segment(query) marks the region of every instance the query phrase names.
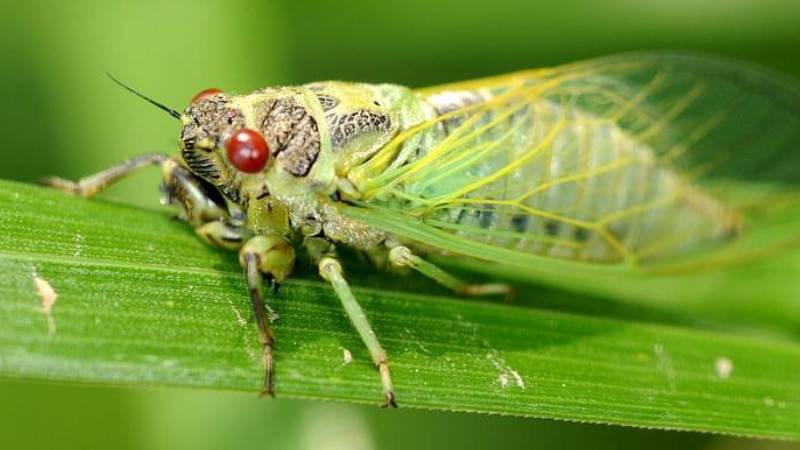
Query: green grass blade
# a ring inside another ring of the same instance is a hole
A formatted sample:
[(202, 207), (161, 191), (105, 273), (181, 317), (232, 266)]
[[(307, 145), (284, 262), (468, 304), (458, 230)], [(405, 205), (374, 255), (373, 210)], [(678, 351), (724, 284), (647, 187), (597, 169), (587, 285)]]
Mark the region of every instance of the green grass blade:
[[(472, 300), (450, 299), (419, 293), (402, 293), (385, 288), (354, 288), (390, 356), (400, 406), (495, 413), (780, 438), (800, 439), (800, 343), (679, 326), (648, 324), (633, 318), (602, 318)], [(96, 201), (85, 201), (28, 185), (0, 182), (0, 328), (0, 376), (89, 383), (168, 385), (258, 391), (261, 374), (258, 342), (236, 256), (205, 247), (187, 227), (164, 214)], [(277, 396), (335, 399), (379, 404), (382, 389), (368, 356), (328, 286), (312, 279), (289, 280), (271, 304), (280, 317), (274, 323), (277, 336)], [(55, 329), (50, 329), (34, 286), (33, 273), (47, 280), (59, 295), (51, 313)], [(354, 362), (343, 364), (343, 348), (352, 351)]]

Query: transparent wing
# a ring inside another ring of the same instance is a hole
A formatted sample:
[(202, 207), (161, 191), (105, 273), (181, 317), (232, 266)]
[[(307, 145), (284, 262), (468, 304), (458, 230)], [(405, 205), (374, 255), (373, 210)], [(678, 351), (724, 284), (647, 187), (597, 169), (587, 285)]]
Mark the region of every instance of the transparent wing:
[(448, 250), (468, 254), (479, 245), (482, 254), (502, 248), (503, 262), (532, 255), (576, 260), (634, 262), (665, 257), (729, 243), (739, 232), (752, 233), (777, 205), (794, 205), (796, 185), (800, 182), (800, 157), (794, 155), (800, 142), (800, 91), (794, 82), (745, 64), (700, 56), (652, 53), (623, 55), (563, 66), (422, 90), (420, 96), (454, 95), (465, 92), (481, 100), (462, 104), (397, 136), (371, 159), (347, 174), (364, 197), (360, 204), (375, 213), (397, 214), (455, 238), (461, 248)]

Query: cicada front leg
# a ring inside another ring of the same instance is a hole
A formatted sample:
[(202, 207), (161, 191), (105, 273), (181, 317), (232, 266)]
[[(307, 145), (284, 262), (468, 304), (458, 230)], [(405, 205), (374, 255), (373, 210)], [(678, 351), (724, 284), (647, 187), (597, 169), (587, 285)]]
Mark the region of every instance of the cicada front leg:
[(509, 285), (500, 283), (472, 284), (466, 282), (452, 275), (435, 265), (414, 254), (408, 247), (401, 245), (397, 245), (390, 249), (388, 258), (390, 263), (395, 266), (402, 267), (408, 267), (428, 277), (459, 294), (469, 296), (502, 295), (509, 299), (513, 294), (513, 290)]
[(210, 244), (228, 249), (240, 249), (240, 261), (245, 273), (252, 308), (258, 327), (259, 336), (263, 350), (264, 377), (262, 393), (271, 395), (273, 391), (274, 360), (273, 355), (274, 335), (269, 325), (261, 289), (264, 276), (275, 286), (289, 274), (294, 264), (294, 251), (282, 237), (253, 236), (249, 230), (232, 222), (223, 200), (214, 194), (204, 182), (172, 158), (159, 153), (137, 157), (75, 182), (59, 178), (50, 178), (44, 181), (46, 185), (83, 197), (91, 197), (111, 184), (141, 168), (154, 165), (161, 167), (163, 177), (162, 186), (167, 202), (176, 205), (180, 210), (179, 217), (189, 223), (203, 240)]
[(262, 386), (262, 395), (273, 395), (275, 366), (273, 353), (275, 337), (268, 320), (262, 289), (264, 278), (274, 287), (289, 275), (294, 265), (295, 254), (293, 249), (283, 237), (275, 236), (256, 236), (248, 240), (240, 249), (240, 262), (244, 270), (251, 306), (257, 323), (262, 352), (265, 374)]
[(264, 374), (261, 391), (262, 395), (274, 395), (274, 375), (275, 371), (274, 354), (275, 335), (270, 326), (262, 288), (265, 278), (276, 290), (279, 283), (288, 276), (294, 265), (295, 252), (282, 236), (254, 236), (250, 230), (237, 224), (220, 203), (220, 199), (215, 199), (202, 181), (182, 166), (170, 160), (162, 164), (164, 179), (164, 191), (171, 202), (182, 208), (182, 218), (190, 223), (199, 237), (209, 244), (231, 250), (239, 249), (240, 263), (243, 268), (252, 310), (257, 325), (259, 338), (262, 348), (262, 355)]
[(269, 323), (262, 287), (265, 277), (275, 290), (279, 283), (288, 276), (293, 268), (295, 256), (293, 249), (282, 236), (254, 236), (250, 230), (232, 222), (232, 218), (205, 188), (205, 184), (182, 166), (168, 162), (162, 164), (164, 175), (164, 189), (171, 202), (182, 207), (183, 216), (194, 228), (196, 234), (209, 244), (232, 250), (239, 249), (240, 263), (243, 268), (252, 310), (257, 324), (259, 338), (262, 348), (264, 374), (261, 395), (274, 395), (274, 375), (275, 371), (274, 352), (275, 335)]
[(342, 266), (335, 253), (335, 248), (333, 244), (322, 238), (306, 238), (305, 245), (311, 256), (317, 263), (319, 272), (322, 278), (329, 282), (340, 300), (345, 311), (370, 354), (374, 364), (380, 375), (385, 398), (384, 407), (397, 407), (395, 399), (386, 351), (382, 347), (363, 310), (355, 298), (344, 276)]

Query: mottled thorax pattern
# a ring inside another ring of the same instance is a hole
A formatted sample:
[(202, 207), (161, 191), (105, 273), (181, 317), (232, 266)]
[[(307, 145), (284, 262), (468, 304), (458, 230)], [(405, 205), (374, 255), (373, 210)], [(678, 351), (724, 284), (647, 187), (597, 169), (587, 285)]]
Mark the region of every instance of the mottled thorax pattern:
[(292, 97), (285, 97), (272, 100), (266, 104), (265, 111), (260, 122), (260, 127), (269, 145), (271, 154), (282, 162), (282, 166), (297, 178), (306, 176), (315, 162), (320, 152), (320, 137), (319, 130), (316, 120), (309, 112), (307, 108)]
[(354, 161), (363, 160), (375, 152), (395, 134), (399, 126), (396, 113), (392, 108), (392, 100), (376, 85), (339, 82), (320, 82), (305, 86), (314, 93), (323, 111), (331, 144), (331, 149), (337, 160), (336, 167), (340, 173)]

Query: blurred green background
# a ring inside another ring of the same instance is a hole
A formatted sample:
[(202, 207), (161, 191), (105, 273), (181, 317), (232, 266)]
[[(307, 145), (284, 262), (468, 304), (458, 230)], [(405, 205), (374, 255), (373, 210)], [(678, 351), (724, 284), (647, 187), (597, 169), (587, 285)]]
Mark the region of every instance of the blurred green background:
[[(4, 2), (0, 35), (0, 125), (5, 144), (0, 177), (30, 181), (50, 173), (75, 178), (107, 166), (129, 156), (149, 151), (170, 151), (176, 148), (176, 122), (118, 88), (104, 77), (107, 71), (178, 110), (198, 91), (211, 86), (242, 93), (266, 85), (299, 83), (322, 79), (384, 81), (420, 86), (561, 63), (620, 51), (665, 48), (711, 52), (754, 61), (800, 77), (800, 5), (796, 0), (658, 1), (459, 1), (349, 2), (295, 1), (263, 2), (247, 0), (117, 2), (90, 0), (70, 2), (48, 1)], [(694, 434), (625, 429), (547, 421), (406, 410), (382, 411), (376, 408), (291, 400), (266, 401), (249, 394), (162, 389), (154, 390), (67, 386), (0, 380), (0, 449), (15, 448), (307, 448), (312, 449), (433, 448), (449, 447), (568, 448), (590, 445), (594, 448), (792, 448), (791, 444), (759, 442)], [(107, 198), (152, 207), (157, 203), (157, 173), (141, 174), (104, 194)]]

